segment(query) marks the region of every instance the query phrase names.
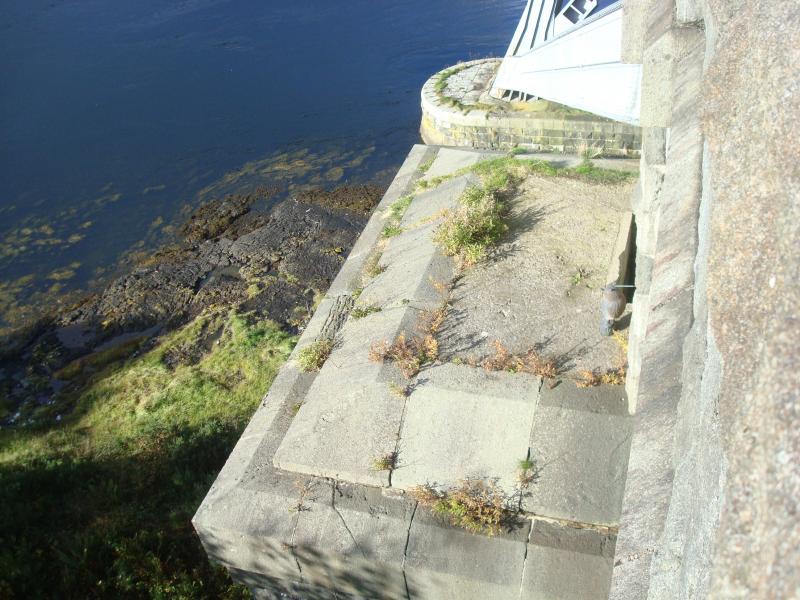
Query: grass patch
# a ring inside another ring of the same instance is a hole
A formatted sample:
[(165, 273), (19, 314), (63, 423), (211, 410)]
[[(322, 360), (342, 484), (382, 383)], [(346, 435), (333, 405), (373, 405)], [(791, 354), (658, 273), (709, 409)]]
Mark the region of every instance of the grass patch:
[(426, 174), (433, 164), (435, 160), (435, 158), (432, 159), (423, 163), (419, 165), (418, 169), (422, 175)]
[(627, 182), (638, 177), (638, 172), (625, 171), (612, 169), (606, 169), (595, 166), (591, 160), (585, 159), (579, 166), (570, 168), (560, 169), (558, 175), (578, 179), (596, 184), (602, 184), (613, 185)]
[(101, 370), (109, 365), (126, 358), (132, 354), (147, 340), (147, 336), (140, 336), (115, 345), (107, 349), (98, 351), (72, 361), (54, 373), (54, 377), (62, 381), (72, 381), (79, 378), (85, 378), (89, 375)]
[(409, 490), (410, 495), (422, 505), (448, 520), (451, 524), (473, 533), (482, 533), (490, 536), (499, 533), (504, 526), (511, 526), (516, 512), (509, 509), (508, 497), (493, 483), (487, 483), (482, 480), (463, 480), (455, 487), (445, 490), (438, 490), (429, 485), (418, 486)]
[(434, 90), (438, 100), (444, 104), (455, 108), (461, 112), (466, 114), (473, 110), (481, 110), (490, 111), (496, 108), (495, 106), (483, 103), (478, 103), (466, 105), (456, 99), (446, 95), (445, 91), (447, 87), (448, 81), (452, 76), (468, 67), (470, 65), (458, 65), (440, 73), (434, 84)]
[(233, 584), (225, 570), (210, 563), (189, 521), (296, 340), (269, 322), (252, 322), (247, 315), (225, 314), (212, 316), (223, 328), (218, 342), (194, 364), (168, 368), (164, 356), (175, 347), (197, 338), (198, 326), (195, 322), (161, 339), (158, 345), (140, 356), (100, 367), (72, 400), (75, 408), (58, 426), (1, 430), (0, 440), (0, 597), (121, 598), (207, 598), (242, 599), (250, 596), (245, 588)]
[(399, 221), (404, 215), (414, 198), (414, 195), (407, 195), (402, 197), (390, 205), (388, 212), (389, 218)]
[(576, 167), (557, 168), (547, 161), (536, 159), (517, 159), (516, 157), (525, 152), (516, 152), (512, 150), (508, 155), (481, 161), (469, 167), (465, 167), (452, 173), (427, 180), (418, 180), (417, 188), (421, 190), (433, 188), (448, 180), (470, 173), (485, 175), (502, 171), (507, 171), (515, 174), (518, 179), (523, 179), (528, 175), (574, 178), (595, 184), (608, 184), (612, 185), (626, 182), (638, 177), (638, 171), (623, 171), (597, 167), (588, 159), (584, 158), (581, 164)]
[(365, 317), (371, 314), (382, 311), (380, 307), (372, 305), (366, 305), (362, 306), (356, 306), (350, 313), (352, 318), (357, 320)]
[(319, 371), (331, 353), (334, 345), (332, 340), (326, 339), (322, 339), (314, 342), (303, 348), (298, 353), (297, 360), (300, 369), (305, 372)]
[(398, 235), (402, 233), (403, 229), (399, 225), (395, 224), (387, 224), (382, 231), (382, 236), (385, 238), (390, 238)]

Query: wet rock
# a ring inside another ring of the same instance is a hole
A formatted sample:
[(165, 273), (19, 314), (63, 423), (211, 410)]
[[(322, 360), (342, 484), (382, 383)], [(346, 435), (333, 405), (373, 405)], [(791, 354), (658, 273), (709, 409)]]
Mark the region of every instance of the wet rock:
[(296, 200), (303, 203), (310, 203), (330, 208), (347, 210), (364, 215), (368, 215), (383, 195), (384, 189), (374, 185), (343, 185), (332, 190), (316, 189), (302, 192), (296, 196)]
[(259, 200), (267, 199), (275, 194), (278, 189), (269, 187), (260, 187), (253, 194), (233, 195), (228, 196), (221, 200), (212, 200), (202, 205), (191, 214), (187, 222), (183, 224), (179, 230), (181, 237), (190, 243), (197, 242), (218, 237), (237, 219), (248, 212), (253, 203)]
[[(184, 324), (208, 310), (236, 310), (254, 313), (254, 317), (272, 320), (290, 329), (297, 329), (311, 313), (316, 294), (326, 291), (367, 220), (365, 215), (379, 198), (381, 190), (372, 186), (346, 186), (330, 192), (306, 193), (304, 203), (294, 199), (281, 201), (266, 212), (249, 212), (255, 201), (271, 197), (275, 190), (259, 189), (257, 193), (211, 201), (198, 208), (180, 229), (183, 241), (158, 249), (127, 273), (110, 283), (104, 290), (75, 307), (42, 321), (6, 346), (11, 349), (0, 355), (0, 386), (6, 413), (31, 401), (31, 386), (20, 386), (15, 382), (37, 380), (36, 395), (53, 396), (61, 384), (56, 376), (59, 370), (122, 336), (144, 331), (164, 332)], [(203, 333), (200, 343), (184, 348), (178, 347), (168, 351), (163, 360), (171, 369), (183, 364), (195, 364), (210, 347), (214, 331)], [(47, 340), (46, 364), (42, 359), (43, 340)]]

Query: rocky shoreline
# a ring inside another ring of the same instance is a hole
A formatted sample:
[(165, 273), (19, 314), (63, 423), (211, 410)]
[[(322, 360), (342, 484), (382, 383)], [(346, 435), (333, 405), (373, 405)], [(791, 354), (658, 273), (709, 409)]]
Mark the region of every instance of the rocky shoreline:
[[(200, 205), (180, 228), (178, 242), (158, 249), (100, 292), (69, 308), (47, 316), (4, 340), (0, 352), (0, 425), (47, 425), (60, 420), (93, 372), (156, 345), (160, 335), (184, 325), (203, 313), (235, 310), (255, 320), (269, 319), (290, 332), (301, 331), (319, 298), (324, 294), (384, 191), (374, 185), (345, 185), (329, 190), (307, 190), (279, 202), (266, 211), (255, 210), (253, 205), (273, 199), (276, 189), (261, 187), (249, 194), (232, 195)], [(204, 331), (195, 346), (165, 355), (165, 361), (174, 365), (195, 363), (213, 343), (218, 331)]]

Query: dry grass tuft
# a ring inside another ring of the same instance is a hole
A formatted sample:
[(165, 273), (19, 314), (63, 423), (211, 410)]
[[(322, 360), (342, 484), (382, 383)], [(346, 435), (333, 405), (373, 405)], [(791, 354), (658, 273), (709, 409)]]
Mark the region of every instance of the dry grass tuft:
[(619, 353), (616, 361), (616, 366), (605, 370), (600, 369), (588, 370), (583, 370), (579, 372), (579, 377), (575, 382), (577, 387), (582, 388), (594, 387), (601, 385), (624, 385), (626, 380), (627, 366), (628, 339), (625, 333), (618, 331), (613, 331), (613, 339), (619, 347)]
[(449, 308), (449, 304), (445, 302), (437, 309), (424, 311), (420, 317), (420, 320), (417, 326), (418, 331), (419, 331), (425, 335), (435, 335), (440, 329), (446, 318)]
[(483, 533), (491, 536), (499, 533), (504, 526), (509, 525), (515, 515), (509, 508), (508, 498), (494, 483), (481, 480), (463, 480), (454, 488), (440, 491), (429, 485), (418, 486), (409, 490), (410, 495), (422, 505), (445, 518), (453, 525), (474, 533)]
[(603, 371), (598, 369), (592, 370), (580, 370), (579, 377), (575, 382), (577, 387), (582, 388), (594, 387), (601, 385), (622, 385), (625, 383), (626, 373), (626, 367), (617, 367)]
[(381, 362), (390, 361), (395, 363), (407, 379), (416, 375), (423, 365), (435, 361), (438, 357), (438, 343), (432, 335), (415, 336), (408, 339), (404, 333), (400, 333), (391, 345), (385, 341), (374, 343), (371, 347), (369, 353), (369, 359), (374, 362)]
[(390, 382), (388, 385), (389, 391), (394, 395), (401, 398), (405, 398), (408, 397), (411, 391), (408, 385), (399, 384), (395, 382)]
[(495, 352), (494, 356), (483, 361), (482, 366), (488, 371), (504, 371), (514, 373), (529, 373), (547, 379), (554, 379), (560, 374), (555, 360), (549, 357), (543, 357), (535, 350), (530, 348), (524, 356), (517, 356), (510, 352), (498, 339), (494, 341)]

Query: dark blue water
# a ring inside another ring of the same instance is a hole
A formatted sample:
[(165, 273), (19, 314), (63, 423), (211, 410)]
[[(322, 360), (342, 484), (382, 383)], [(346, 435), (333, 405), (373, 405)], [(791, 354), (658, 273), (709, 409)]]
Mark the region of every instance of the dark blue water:
[[(302, 181), (328, 185), (346, 182), (385, 181), (418, 138), (420, 88), (429, 75), (457, 61), (504, 53), (524, 4), (523, 0), (166, 0), (0, 0), (0, 311), (2, 319), (35, 314), (31, 306), (99, 283), (124, 253), (149, 247), (168, 237), (180, 213), (206, 197), (281, 176), (285, 185)], [(213, 185), (227, 176), (226, 186)]]

